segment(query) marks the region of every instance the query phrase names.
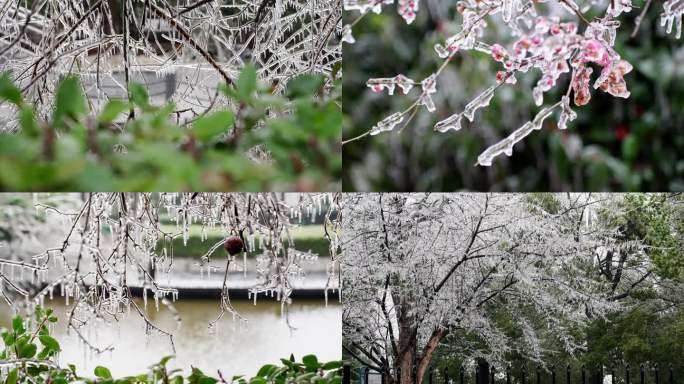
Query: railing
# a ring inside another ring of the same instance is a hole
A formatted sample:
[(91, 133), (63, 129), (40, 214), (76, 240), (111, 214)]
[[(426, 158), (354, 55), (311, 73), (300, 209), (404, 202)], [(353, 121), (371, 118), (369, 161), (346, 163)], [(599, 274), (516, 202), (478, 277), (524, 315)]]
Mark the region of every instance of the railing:
[[(456, 376), (450, 375), (449, 370), (445, 368), (442, 372), (432, 369), (427, 372), (424, 379), (429, 384), (466, 384), (470, 383), (479, 384), (536, 384), (597, 384), (644, 384), (648, 383), (661, 384), (675, 384), (675, 370), (672, 365), (663, 370), (658, 364), (650, 368), (642, 363), (633, 377), (634, 370), (630, 365), (626, 365), (623, 369), (617, 370), (613, 368), (606, 369), (600, 368), (589, 370), (583, 365), (577, 374), (569, 365), (561, 371), (559, 376), (555, 367), (544, 369), (537, 367), (535, 374), (530, 374), (526, 366), (514, 371), (510, 366), (501, 372), (493, 367), (476, 365), (472, 377), (468, 374), (468, 370), (461, 366)], [(379, 380), (372, 381), (385, 384), (385, 376), (379, 372), (366, 367), (356, 368), (358, 380), (354, 383), (369, 384), (371, 375), (380, 376)], [(343, 379), (342, 384), (352, 384), (352, 368), (348, 364), (343, 367)], [(398, 369), (390, 372), (400, 381), (402, 372)]]

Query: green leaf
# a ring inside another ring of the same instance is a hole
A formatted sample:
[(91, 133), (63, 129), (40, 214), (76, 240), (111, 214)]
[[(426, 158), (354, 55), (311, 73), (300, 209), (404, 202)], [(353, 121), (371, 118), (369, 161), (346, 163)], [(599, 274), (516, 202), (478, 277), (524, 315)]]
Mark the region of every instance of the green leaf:
[(19, 115), (19, 119), (20, 125), (22, 129), (22, 133), (30, 137), (36, 137), (39, 133), (39, 129), (37, 124), (35, 120), (34, 111), (32, 107), (26, 105), (21, 108)]
[(130, 101), (141, 108), (145, 108), (149, 106), (149, 96), (144, 86), (138, 83), (130, 82), (128, 86)]
[(88, 111), (87, 101), (78, 80), (75, 76), (68, 76), (59, 83), (56, 94), (55, 107), (53, 114), (53, 121), (55, 125), (61, 124), (65, 118), (70, 118), (76, 120), (81, 116), (86, 114)]
[(8, 384), (15, 384), (17, 383), (18, 375), (18, 369), (16, 368), (11, 371), (10, 371), (8, 375), (5, 383)]
[(299, 383), (302, 382), (307, 382), (313, 378), (317, 374), (314, 372), (310, 372), (303, 374), (296, 377), (295, 382)]
[(289, 81), (287, 85), (288, 93), (288, 97), (293, 97), (308, 96), (313, 94), (319, 90), (323, 85), (325, 81), (324, 77), (322, 75), (304, 74), (306, 75), (301, 75)]
[(37, 347), (35, 344), (31, 343), (30, 344), (26, 344), (20, 347), (18, 347), (18, 357), (21, 358), (30, 358), (34, 357), (37, 351)]
[(633, 134), (628, 134), (625, 138), (622, 143), (622, 154), (626, 160), (633, 161), (637, 157), (639, 150), (639, 139)]
[(15, 337), (13, 333), (6, 332), (2, 335), (5, 345), (9, 347), (9, 346), (13, 345), (15, 341)]
[(59, 343), (55, 339), (48, 335), (42, 335), (38, 337), (40, 341), (43, 345), (44, 346), (50, 350), (55, 351), (55, 352), (60, 351), (60, 347)]
[(199, 378), (198, 383), (199, 384), (215, 384), (218, 380), (207, 376), (203, 376)]
[(278, 368), (276, 366), (271, 364), (268, 364), (261, 367), (256, 376), (265, 378), (269, 376), (271, 372)]
[(162, 358), (158, 364), (163, 366), (167, 364), (167, 362), (176, 357), (174, 355), (170, 355)]
[(48, 317), (48, 321), (54, 323), (55, 323), (59, 320), (58, 319), (56, 316), (52, 315)]
[(303, 362), (308, 371), (317, 370), (320, 366), (318, 362), (317, 357), (314, 355), (307, 355), (302, 358), (302, 362)]
[(295, 365), (293, 361), (286, 359), (281, 359), (282, 364), (283, 364), (288, 367), (292, 369)]
[(214, 138), (219, 135), (227, 132), (234, 122), (234, 117), (232, 111), (219, 111), (204, 116), (196, 120), (193, 124), (192, 131), (200, 141), (207, 141)]
[(115, 120), (117, 116), (130, 108), (129, 103), (121, 100), (110, 100), (105, 106), (102, 111), (98, 117), (98, 122), (105, 124), (110, 123)]
[(12, 321), (12, 326), (14, 331), (18, 334), (22, 334), (26, 331), (25, 330), (23, 323), (23, 319), (21, 316), (17, 315)]
[(341, 368), (343, 365), (342, 361), (331, 361), (324, 364), (323, 363), (322, 369), (325, 370), (332, 370)]
[(252, 94), (256, 89), (257, 85), (257, 75), (256, 68), (251, 64), (244, 66), (241, 72), (237, 81), (236, 86), (237, 91), (242, 101), (248, 101)]
[(8, 101), (16, 105), (20, 105), (22, 102), (22, 98), (20, 90), (15, 86), (11, 79), (9, 72), (3, 72), (0, 76), (0, 99)]
[(51, 350), (47, 348), (45, 348), (41, 350), (36, 357), (40, 360), (43, 360), (49, 357)]
[(94, 373), (96, 377), (107, 379), (111, 379), (112, 377), (110, 370), (107, 368), (102, 366), (98, 366), (94, 369)]

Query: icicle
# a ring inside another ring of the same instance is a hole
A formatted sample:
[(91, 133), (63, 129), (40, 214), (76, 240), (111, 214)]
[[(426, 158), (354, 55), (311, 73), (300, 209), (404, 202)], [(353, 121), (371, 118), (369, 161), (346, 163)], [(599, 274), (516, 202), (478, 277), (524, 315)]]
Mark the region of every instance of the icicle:
[(559, 129), (567, 129), (567, 123), (573, 121), (577, 116), (576, 112), (573, 111), (570, 106), (570, 97), (563, 95), (561, 102), (561, 112), (558, 124)]
[(513, 146), (534, 130), (538, 130), (542, 128), (543, 121), (549, 116), (550, 116), (554, 109), (560, 105), (560, 102), (549, 107), (544, 108), (537, 114), (533, 120), (527, 122), (507, 137), (499, 142), (489, 147), (478, 156), (478, 164), (482, 166), (491, 166), (493, 159), (502, 153), (506, 154), (508, 156), (512, 155)]
[(473, 122), (475, 113), (479, 109), (488, 106), (493, 96), (497, 86), (490, 86), (467, 105), (463, 112), (463, 116), (465, 116), (469, 121)]

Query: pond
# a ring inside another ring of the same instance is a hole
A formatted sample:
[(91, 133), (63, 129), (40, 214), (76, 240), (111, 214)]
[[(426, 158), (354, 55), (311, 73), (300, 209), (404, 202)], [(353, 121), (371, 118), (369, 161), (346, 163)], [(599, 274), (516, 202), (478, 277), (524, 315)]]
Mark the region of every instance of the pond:
[[(208, 325), (218, 314), (218, 300), (180, 300), (174, 304), (182, 319), (182, 326), (176, 330), (177, 325), (171, 313), (161, 306), (158, 313), (153, 304), (148, 304), (147, 312), (155, 324), (166, 330), (173, 330), (177, 357), (168, 365), (188, 372), (191, 365), (201, 369), (206, 373), (216, 377), (218, 368), (226, 376), (255, 374), (262, 365), (276, 362), (292, 353), (299, 360), (305, 354), (315, 354), (323, 361), (340, 359), (342, 338), (341, 319), (341, 305), (331, 300), (327, 307), (323, 301), (313, 300), (295, 300), (290, 307), (289, 316), (290, 324), (297, 329), (291, 330), (280, 313), (280, 303), (265, 299), (258, 301), (256, 306), (250, 301), (234, 301), (233, 305), (249, 322), (243, 323), (226, 316), (215, 333), (209, 333)], [(115, 377), (119, 376), (145, 373), (147, 368), (164, 356), (173, 354), (168, 338), (146, 335), (144, 323), (137, 314), (133, 313), (115, 324), (99, 324), (88, 333), (91, 340), (101, 347), (114, 345), (114, 351), (92, 356), (72, 332), (67, 334), (64, 322), (66, 308), (63, 300), (55, 300), (45, 306), (53, 307), (60, 320), (55, 330), (55, 337), (61, 342), (60, 365), (75, 364), (81, 374), (92, 377), (94, 368), (98, 365), (108, 366)], [(5, 303), (0, 305), (0, 326), (9, 328), (12, 315)]]

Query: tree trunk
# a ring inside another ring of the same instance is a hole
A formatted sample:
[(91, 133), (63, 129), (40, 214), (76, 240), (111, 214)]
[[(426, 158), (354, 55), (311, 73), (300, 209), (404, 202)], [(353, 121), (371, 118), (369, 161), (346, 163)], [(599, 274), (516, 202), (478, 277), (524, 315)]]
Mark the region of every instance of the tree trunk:
[(414, 348), (404, 353), (399, 363), (399, 370), (400, 368), (399, 376), (400, 384), (413, 384), (415, 383), (413, 366), (414, 368)]
[(397, 311), (398, 333), (397, 345), (398, 344), (397, 356), (395, 356), (395, 369), (399, 370), (398, 375), (395, 371), (395, 377), (397, 377), (399, 384), (414, 384), (414, 373), (415, 357), (417, 341), (417, 330), (415, 320), (411, 314), (409, 301), (405, 300), (402, 296), (397, 302), (401, 303)]
[(443, 338), (447, 335), (447, 330), (443, 329), (438, 329), (433, 332), (427, 344), (424, 349), (421, 357), (417, 365), (416, 379), (416, 383), (422, 383), (424, 377), (430, 365), (434, 352)]
[(397, 383), (396, 379), (391, 372), (383, 372), (381, 378), (381, 384), (395, 384)]
[(418, 384), (422, 382), (429, 367), (434, 353), (439, 344), (449, 331), (442, 329), (438, 329), (433, 332), (423, 350), (418, 355), (417, 348), (417, 330), (412, 320), (408, 318), (400, 311), (398, 318), (399, 332), (399, 356), (397, 356), (395, 365), (400, 369), (399, 384)]
[(490, 366), (488, 362), (486, 360), (482, 359), (478, 359), (477, 361), (478, 367), (478, 373), (477, 371), (478, 376), (476, 380), (476, 383), (481, 384), (490, 384), (489, 382)]

